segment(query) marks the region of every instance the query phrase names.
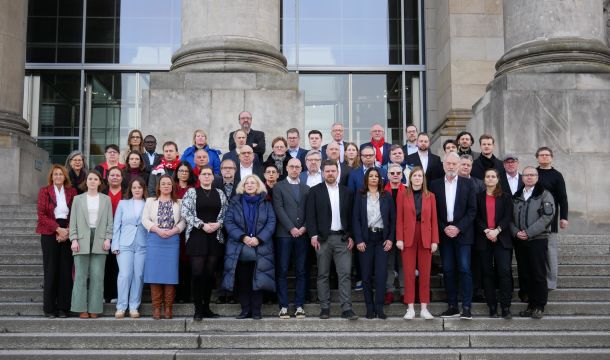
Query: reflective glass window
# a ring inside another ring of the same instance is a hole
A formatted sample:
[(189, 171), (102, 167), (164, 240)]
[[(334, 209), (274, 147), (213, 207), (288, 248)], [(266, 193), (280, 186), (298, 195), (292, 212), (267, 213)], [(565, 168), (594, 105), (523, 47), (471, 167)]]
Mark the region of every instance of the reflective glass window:
[(87, 7), (86, 30), (85, 62), (90, 63), (150, 64), (170, 64), (173, 52), (180, 46), (181, 36), (181, 0), (88, 0)]
[(37, 110), (38, 118), (38, 136), (79, 136), (80, 87), (80, 71), (63, 71), (61, 72), (41, 72), (35, 75), (40, 76), (39, 97), (39, 101)]
[(306, 134), (311, 130), (316, 129), (322, 132), (323, 136), (323, 143), (327, 143), (331, 139), (330, 132), (332, 124), (339, 122), (344, 124), (347, 128), (349, 119), (349, 95), (348, 74), (304, 74), (299, 76), (299, 89), (304, 92), (305, 112), (305, 124), (303, 133)]
[(60, 164), (64, 165), (68, 155), (74, 150), (78, 150), (78, 139), (37, 139), (37, 145), (41, 148), (47, 151), (50, 155), (50, 159), (52, 163), (56, 164)]

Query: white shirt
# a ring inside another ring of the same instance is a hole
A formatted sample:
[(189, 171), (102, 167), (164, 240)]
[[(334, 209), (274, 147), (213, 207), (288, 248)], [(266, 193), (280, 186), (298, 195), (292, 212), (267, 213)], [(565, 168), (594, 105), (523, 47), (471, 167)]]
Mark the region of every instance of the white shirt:
[(288, 151), (291, 157), (296, 158), (297, 158), (298, 152), (300, 148), (298, 147), (294, 149), (290, 148), (289, 147)]
[(418, 151), (418, 147), (417, 147), (416, 143), (410, 144), (412, 143), (407, 142), (406, 146), (407, 148), (407, 155), (409, 155), (417, 152)]
[(321, 183), (322, 182), (322, 178), (321, 171), (315, 172), (317, 173), (312, 174), (308, 172), (307, 175), (307, 180), (306, 184), (310, 187), (312, 187)]
[(445, 195), (447, 214), (447, 221), (451, 223), (454, 219), (454, 211), (455, 201), (457, 190), (457, 185), (458, 179), (457, 175), (451, 182), (445, 175), (444, 181), (445, 187)]
[(338, 142), (336, 143), (339, 144), (340, 150), (340, 162), (343, 163), (344, 161), (344, 157), (345, 147), (343, 141)]
[(67, 205), (64, 186), (62, 186), (58, 191), (57, 186), (53, 185), (54, 190), (56, 198), (56, 206), (54, 210), (54, 215), (56, 219), (68, 219), (69, 209)]
[(287, 177), (286, 178), (288, 183), (291, 184), (296, 184), (296, 185), (300, 184), (300, 180), (298, 176), (295, 180), (292, 180), (289, 176)]
[(523, 197), (526, 202), (532, 195), (534, 188), (534, 187), (529, 188), (531, 189), (525, 188), (523, 190)]
[(374, 196), (371, 192), (367, 192), (367, 217), (368, 227), (383, 228), (383, 222), (380, 210), (380, 194), (376, 193)]
[(246, 176), (254, 174), (253, 173), (253, 164), (249, 167), (244, 167), (244, 166), (240, 164), (240, 179), (244, 179)]
[(92, 196), (87, 195), (87, 206), (89, 218), (89, 224), (91, 228), (95, 228), (97, 224), (98, 215), (99, 211), (99, 205), (100, 201), (99, 198), (99, 194)]
[(422, 151), (418, 151), (419, 156), (422, 167), (424, 171), (424, 173), (426, 173), (428, 164), (428, 152), (427, 150), (423, 152)]
[(514, 195), (518, 189), (518, 185), (519, 175), (511, 176), (507, 173), (506, 175), (507, 177), (508, 183), (510, 187), (511, 193)]
[(339, 187), (337, 183), (330, 185), (327, 182), (326, 185), (328, 190), (331, 209), (331, 226), (330, 231), (338, 231), (343, 230), (341, 222), (340, 211), (340, 204)]
[(146, 151), (145, 150), (145, 154), (148, 156), (149, 162), (149, 163), (151, 166), (154, 162), (155, 154), (154, 151), (152, 154)]

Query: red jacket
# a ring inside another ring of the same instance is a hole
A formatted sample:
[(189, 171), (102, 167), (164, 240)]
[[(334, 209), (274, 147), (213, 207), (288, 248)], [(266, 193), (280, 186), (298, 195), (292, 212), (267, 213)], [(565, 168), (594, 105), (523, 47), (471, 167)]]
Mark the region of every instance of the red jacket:
[[(412, 247), (414, 243), (414, 231), (416, 223), (416, 212), (413, 194), (405, 191), (403, 196), (397, 199), (396, 241), (400, 240), (404, 241), (404, 247)], [(432, 243), (439, 243), (439, 232), (437, 218), (437, 214), (435, 196), (430, 191), (428, 196), (422, 194), (421, 227), (421, 234), (424, 248), (430, 249)]]
[[(54, 210), (57, 204), (57, 201), (53, 185), (43, 186), (39, 191), (37, 205), (38, 222), (36, 229), (36, 233), (44, 235), (53, 235), (59, 226), (55, 219)], [(69, 188), (64, 188), (65, 195), (68, 208), (71, 209), (73, 199), (77, 194), (76, 188), (71, 187)], [(69, 221), (69, 214), (68, 219)]]

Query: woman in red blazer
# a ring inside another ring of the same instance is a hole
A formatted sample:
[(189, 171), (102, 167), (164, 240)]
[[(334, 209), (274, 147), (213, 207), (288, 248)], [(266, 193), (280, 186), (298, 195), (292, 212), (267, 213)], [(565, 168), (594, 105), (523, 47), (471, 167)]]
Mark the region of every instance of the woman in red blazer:
[(39, 192), (37, 206), (38, 219), (36, 232), (41, 235), (41, 244), (43, 256), (44, 283), (43, 302), (43, 310), (46, 317), (54, 318), (58, 316), (63, 318), (68, 317), (71, 303), (72, 281), (72, 270), (73, 260), (70, 241), (68, 241), (69, 229), (68, 231), (70, 210), (73, 198), (77, 195), (76, 189), (72, 188), (68, 173), (65, 166), (54, 164), (49, 173), (47, 186), (42, 187)]
[(437, 251), (439, 239), (435, 195), (427, 190), (425, 175), (421, 167), (417, 166), (411, 170), (408, 181), (409, 185), (401, 200), (397, 198), (397, 219), (396, 230), (397, 248), (402, 251), (405, 290), (404, 303), (409, 306), (404, 317), (407, 321), (415, 317), (414, 305), (415, 295), (415, 273), (416, 263), (419, 274), (419, 293), (421, 305), (420, 316), (425, 319), (430, 319), (434, 318), (428, 310), (427, 305), (430, 301), (430, 274), (432, 253)]

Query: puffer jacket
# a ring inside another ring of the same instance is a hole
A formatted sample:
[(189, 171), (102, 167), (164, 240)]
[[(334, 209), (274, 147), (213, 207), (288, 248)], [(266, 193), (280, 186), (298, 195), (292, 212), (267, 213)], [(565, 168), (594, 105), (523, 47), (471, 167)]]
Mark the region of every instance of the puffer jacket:
[[(260, 243), (256, 248), (256, 263), (255, 272), (253, 278), (253, 291), (262, 290), (275, 291), (275, 272), (274, 259), (273, 236), (276, 224), (276, 217), (271, 203), (264, 199), (264, 195), (258, 205), (258, 211), (256, 217), (256, 237)], [(224, 261), (224, 273), (221, 287), (228, 291), (233, 291), (235, 280), (235, 274), (240, 252), (245, 245), (242, 241), (243, 237), (247, 235), (247, 227), (242, 206), (242, 194), (236, 194), (231, 200), (225, 215), (224, 224), (227, 234), (226, 249)]]
[(550, 232), (550, 227), (555, 211), (553, 196), (538, 183), (534, 186), (533, 193), (527, 201), (523, 198), (523, 189), (520, 189), (513, 197), (513, 220), (510, 225), (513, 236), (516, 236), (517, 232), (524, 230), (528, 236), (528, 240), (542, 239), (547, 238)]
[[(221, 151), (216, 149), (210, 148), (208, 144), (202, 148), (207, 151), (209, 159), (208, 165), (212, 168), (214, 174), (220, 174), (220, 165), (221, 161), (220, 159)], [(199, 149), (194, 145), (185, 149), (185, 150), (181, 157), (181, 161), (188, 161), (193, 168), (197, 167), (196, 166), (194, 160), (195, 152)]]

